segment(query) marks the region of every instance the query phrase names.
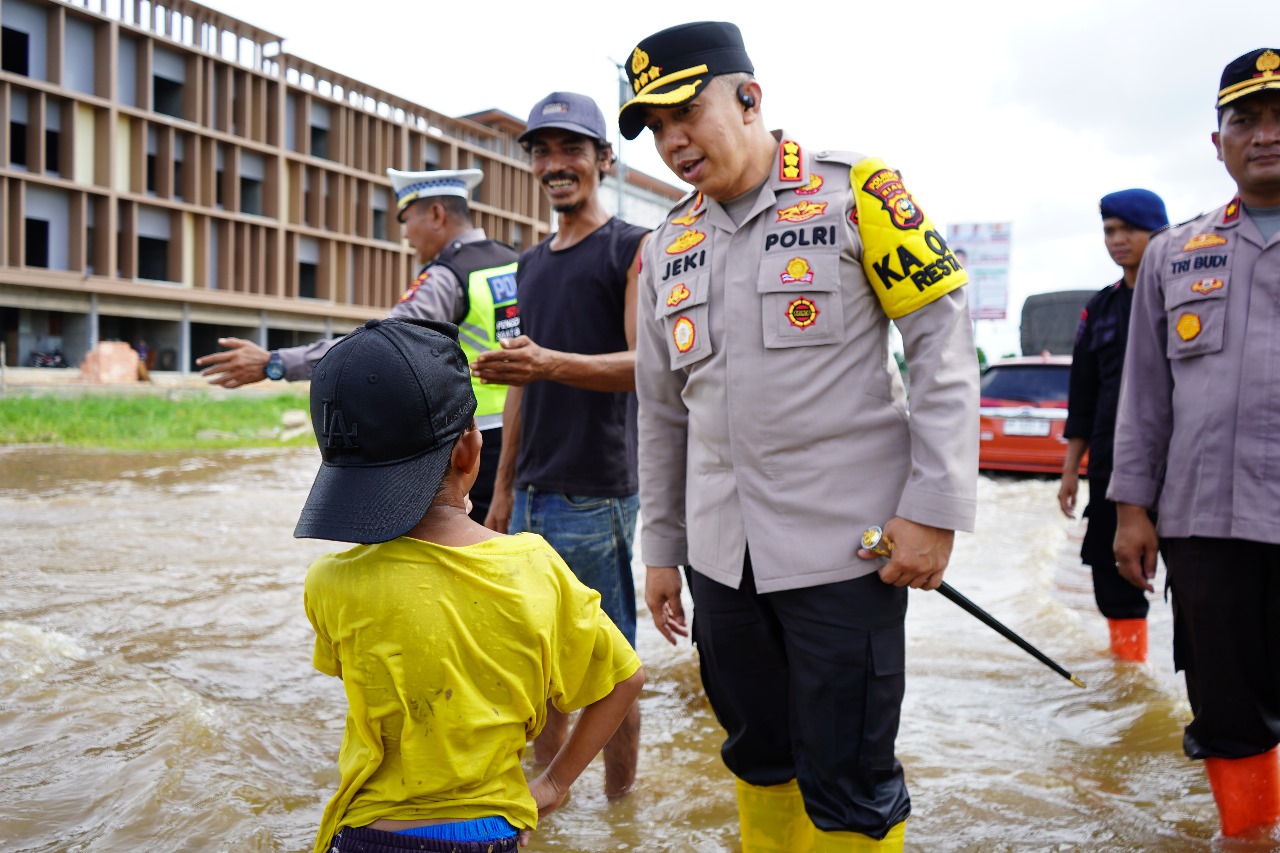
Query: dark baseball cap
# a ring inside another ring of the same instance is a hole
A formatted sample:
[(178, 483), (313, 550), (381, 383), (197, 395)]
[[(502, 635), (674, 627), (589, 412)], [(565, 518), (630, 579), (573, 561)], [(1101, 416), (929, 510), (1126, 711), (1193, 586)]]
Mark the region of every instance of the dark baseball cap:
[(754, 67), (747, 54), (739, 28), (730, 22), (696, 22), (675, 26), (646, 37), (637, 44), (626, 67), (633, 98), (621, 107), (618, 118), (621, 133), (628, 140), (635, 139), (643, 129), (644, 105), (671, 107), (690, 101), (705, 90), (707, 82), (714, 76), (733, 73), (754, 73)]
[(523, 146), (537, 130), (547, 128), (564, 129), (590, 137), (608, 145), (604, 116), (594, 100), (585, 95), (569, 92), (553, 92), (535, 104), (530, 112), (525, 132), (518, 137), (518, 142)]
[(1219, 109), (1242, 97), (1266, 89), (1280, 89), (1280, 49), (1272, 48), (1259, 48), (1237, 58), (1226, 66), (1221, 76), (1217, 104)]
[(340, 340), (318, 362), (311, 378), (310, 403), (313, 426), (323, 459), (293, 536), (367, 544), (389, 541), (407, 533), (422, 519), (440, 487), (458, 437), (470, 427), (477, 405), (466, 360), (453, 325), (433, 320), (370, 320)]

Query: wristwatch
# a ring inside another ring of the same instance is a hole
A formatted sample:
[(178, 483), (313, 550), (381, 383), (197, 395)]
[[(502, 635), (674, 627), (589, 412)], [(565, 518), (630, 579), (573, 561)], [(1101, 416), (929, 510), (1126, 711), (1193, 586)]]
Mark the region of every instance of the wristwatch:
[(278, 351), (271, 351), (268, 361), (264, 369), (265, 377), (271, 380), (279, 380), (284, 378), (285, 373), (285, 369)]

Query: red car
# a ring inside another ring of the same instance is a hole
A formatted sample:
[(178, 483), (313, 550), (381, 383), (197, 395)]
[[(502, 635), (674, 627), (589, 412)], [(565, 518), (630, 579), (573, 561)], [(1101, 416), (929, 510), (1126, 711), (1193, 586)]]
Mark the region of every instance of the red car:
[[(1054, 474), (1060, 474), (1066, 457), (1067, 440), (1062, 436), (1066, 420), (1071, 356), (1044, 355), (1037, 357), (1011, 357), (992, 363), (981, 377), (979, 469)], [(1087, 454), (1080, 467), (1083, 476), (1087, 461)]]

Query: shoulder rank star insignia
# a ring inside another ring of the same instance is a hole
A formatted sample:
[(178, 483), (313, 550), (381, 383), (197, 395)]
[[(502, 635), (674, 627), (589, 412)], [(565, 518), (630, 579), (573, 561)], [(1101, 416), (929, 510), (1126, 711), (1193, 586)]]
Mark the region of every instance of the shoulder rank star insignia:
[(699, 244), (704, 240), (706, 235), (702, 232), (690, 229), (688, 229), (681, 234), (676, 240), (666, 247), (665, 252), (672, 255), (679, 254), (688, 250)]
[(1216, 234), (1210, 233), (1204, 233), (1192, 237), (1183, 247), (1183, 251), (1189, 251), (1220, 246), (1229, 243), (1226, 238)]
[(1207, 294), (1213, 291), (1224, 287), (1224, 282), (1219, 279), (1202, 279), (1191, 284), (1191, 291), (1203, 294)]
[(780, 276), (782, 284), (807, 283), (812, 283), (815, 278), (807, 260), (801, 257), (795, 257), (789, 262), (784, 272)]
[(795, 193), (801, 195), (809, 195), (816, 194), (820, 189), (824, 182), (822, 177), (816, 174), (810, 174), (808, 182), (805, 187), (799, 187), (794, 189)]
[(799, 144), (791, 140), (782, 140), (779, 149), (779, 179), (783, 181), (799, 181), (803, 180), (800, 167), (801, 153), (801, 148)]
[(1239, 218), (1241, 205), (1238, 197), (1232, 200), (1225, 208), (1222, 223), (1227, 224), (1234, 222)]
[(806, 221), (823, 214), (828, 206), (828, 202), (812, 202), (805, 200), (794, 205), (777, 211), (777, 221), (797, 223)]

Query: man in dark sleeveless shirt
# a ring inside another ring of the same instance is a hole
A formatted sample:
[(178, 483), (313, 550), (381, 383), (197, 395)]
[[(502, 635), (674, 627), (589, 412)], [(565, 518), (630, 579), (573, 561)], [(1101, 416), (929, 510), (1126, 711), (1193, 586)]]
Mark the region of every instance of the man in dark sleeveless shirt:
[[(601, 593), (603, 609), (634, 646), (636, 626), (635, 594), (631, 569), (632, 543), (638, 509), (635, 427), (634, 368), (636, 286), (640, 249), (647, 231), (609, 215), (599, 198), (600, 181), (614, 159), (600, 110), (589, 97), (556, 91), (535, 105), (520, 141), (532, 156), (534, 173), (559, 217), (558, 231), (520, 256), (517, 279), (524, 336), (504, 341), (502, 350), (483, 353), (472, 363), (473, 374), (483, 381), (510, 385), (503, 417), (506, 434), (487, 525), (502, 532), (532, 531), (545, 537), (583, 582)], [(635, 780), (640, 710), (634, 705), (605, 749), (605, 793), (612, 798), (629, 792)], [(535, 742), (535, 759), (541, 764), (553, 757), (567, 734), (567, 717), (549, 706), (547, 726)]]

